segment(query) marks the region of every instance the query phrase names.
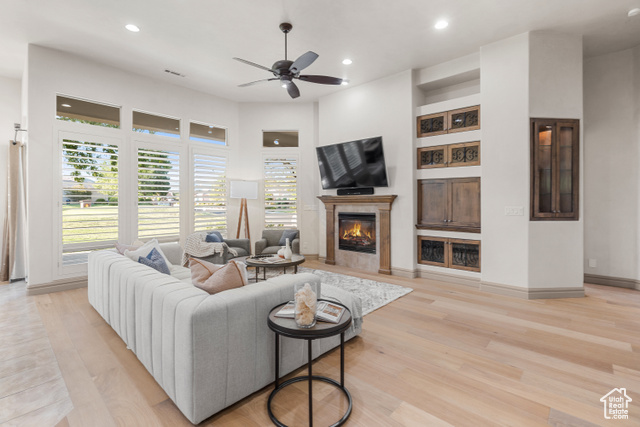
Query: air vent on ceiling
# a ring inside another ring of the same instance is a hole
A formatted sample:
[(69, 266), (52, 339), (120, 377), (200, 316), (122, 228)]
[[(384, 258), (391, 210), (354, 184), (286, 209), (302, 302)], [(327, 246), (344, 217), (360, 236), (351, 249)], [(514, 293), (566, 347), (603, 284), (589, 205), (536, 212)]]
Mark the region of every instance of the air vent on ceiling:
[(178, 72), (167, 69), (164, 70), (164, 71), (169, 74), (181, 77), (186, 77), (185, 75)]

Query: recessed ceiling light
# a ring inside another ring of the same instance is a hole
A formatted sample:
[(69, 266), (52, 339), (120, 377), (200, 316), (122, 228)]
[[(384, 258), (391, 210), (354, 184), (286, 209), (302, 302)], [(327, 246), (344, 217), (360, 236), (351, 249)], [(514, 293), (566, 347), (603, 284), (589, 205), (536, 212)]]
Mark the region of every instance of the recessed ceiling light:
[(211, 125), (208, 127), (212, 129), (212, 128), (215, 126)]
[(347, 58), (342, 61), (342, 64), (347, 65), (348, 65), (352, 64), (352, 60)]
[(445, 20), (440, 20), (436, 22), (435, 27), (437, 29), (443, 29), (449, 26), (448, 22)]
[(62, 107), (69, 108), (72, 106), (68, 104), (61, 104)]
[(132, 32), (139, 32), (140, 30), (141, 29), (137, 26), (133, 24), (128, 24), (124, 27), (128, 30)]
[(212, 134), (212, 131), (208, 131), (208, 134)]
[(280, 145), (278, 144), (280, 143), (278, 139), (276, 139), (275, 141), (274, 139), (274, 144), (276, 145)]
[(633, 8), (635, 9), (631, 9), (628, 13), (628, 17), (633, 17), (639, 14), (640, 14), (640, 8)]
[(343, 79), (341, 83), (341, 85), (348, 85), (349, 83), (349, 81), (345, 79)]
[(284, 88), (287, 88), (287, 84), (286, 83), (282, 83), (282, 85), (280, 85)]

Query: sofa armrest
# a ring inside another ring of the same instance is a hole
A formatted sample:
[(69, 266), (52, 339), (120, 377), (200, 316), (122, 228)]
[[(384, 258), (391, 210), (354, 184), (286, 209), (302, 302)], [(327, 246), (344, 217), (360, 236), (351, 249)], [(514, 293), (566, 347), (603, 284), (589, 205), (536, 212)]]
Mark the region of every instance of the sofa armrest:
[(297, 239), (294, 239), (291, 245), (292, 252), (295, 254), (300, 254), (300, 242), (299, 238), (295, 238)]
[(257, 255), (261, 254), (268, 245), (268, 243), (266, 239), (260, 239), (255, 242), (255, 255)]
[(239, 247), (245, 250), (250, 254), (251, 252), (251, 244), (249, 239), (243, 238), (245, 239), (225, 239), (224, 242), (230, 247)]
[(183, 250), (179, 243), (160, 243), (160, 247), (167, 258), (172, 264), (177, 265), (181, 265), (182, 263)]

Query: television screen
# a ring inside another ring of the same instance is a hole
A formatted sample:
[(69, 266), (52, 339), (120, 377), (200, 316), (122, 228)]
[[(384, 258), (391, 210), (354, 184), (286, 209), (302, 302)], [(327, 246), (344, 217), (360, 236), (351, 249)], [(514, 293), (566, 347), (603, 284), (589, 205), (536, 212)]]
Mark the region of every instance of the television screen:
[(316, 148), (323, 189), (368, 187), (387, 187), (388, 183), (382, 141), (382, 136), (360, 140), (324, 146)]

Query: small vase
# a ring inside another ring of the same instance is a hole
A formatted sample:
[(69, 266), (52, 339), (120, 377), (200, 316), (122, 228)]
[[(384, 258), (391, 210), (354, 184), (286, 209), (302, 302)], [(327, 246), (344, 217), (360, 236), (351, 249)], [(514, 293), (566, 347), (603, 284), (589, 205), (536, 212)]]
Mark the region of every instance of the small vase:
[(277, 254), (280, 258), (284, 258), (284, 253), (285, 247), (283, 246), (278, 250)]
[(290, 245), (289, 238), (286, 238), (286, 245), (283, 253), (284, 257), (286, 260), (290, 260), (292, 257), (292, 251)]
[(294, 289), (295, 291), (294, 299), (295, 303), (294, 309), (295, 315), (295, 320), (298, 327), (303, 328), (312, 328), (316, 323), (317, 297), (317, 284), (304, 283), (306, 284), (296, 284)]

